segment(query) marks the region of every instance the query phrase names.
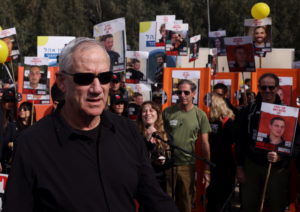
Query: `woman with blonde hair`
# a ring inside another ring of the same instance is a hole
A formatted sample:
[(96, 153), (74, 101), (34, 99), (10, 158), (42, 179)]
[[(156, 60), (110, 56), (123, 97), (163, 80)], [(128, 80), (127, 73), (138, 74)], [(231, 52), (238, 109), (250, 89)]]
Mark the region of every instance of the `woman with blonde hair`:
[(226, 103), (222, 97), (217, 94), (213, 94), (212, 97), (212, 101), (210, 109), (210, 119), (213, 121), (222, 121), (225, 119), (230, 119), (234, 120), (235, 117), (233, 111), (230, 109), (228, 107)]
[(236, 168), (232, 150), (232, 147), (235, 142), (235, 127), (234, 120), (235, 116), (231, 109), (229, 109), (226, 103), (222, 97), (217, 94), (213, 94), (211, 104), (209, 115), (212, 131), (209, 138), (211, 154), (211, 161), (216, 164), (216, 167), (211, 170), (211, 182), (208, 188), (207, 193), (208, 201), (207, 210), (208, 212), (221, 211), (225, 211), (230, 208), (230, 201), (226, 201), (234, 188), (235, 184), (235, 170)]
[(148, 152), (152, 162), (152, 165), (155, 171), (158, 181), (163, 189), (166, 190), (166, 181), (164, 172), (168, 165), (170, 161), (170, 155), (169, 148), (168, 144), (164, 143), (158, 139), (151, 136), (154, 132), (159, 135), (162, 139), (167, 140), (167, 135), (164, 129), (162, 117), (162, 113), (160, 107), (155, 103), (151, 101), (146, 101), (141, 105), (141, 109), (137, 119), (137, 123), (141, 133), (144, 137)]

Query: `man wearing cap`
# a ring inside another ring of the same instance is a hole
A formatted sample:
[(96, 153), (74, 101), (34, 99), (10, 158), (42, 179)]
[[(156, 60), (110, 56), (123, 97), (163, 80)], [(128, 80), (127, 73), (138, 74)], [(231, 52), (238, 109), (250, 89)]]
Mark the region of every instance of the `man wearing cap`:
[(110, 71), (110, 63), (109, 56), (97, 40), (86, 38), (76, 38), (63, 49), (60, 56), (59, 71), (56, 78), (57, 85), (64, 94), (65, 103), (59, 106), (55, 113), (45, 117), (37, 123), (21, 133), (18, 138), (11, 172), (7, 183), (3, 208), (3, 212), (18, 212), (22, 211), (31, 212), (37, 211), (108, 212), (131, 212), (136, 210), (134, 200), (138, 201), (142, 209), (147, 212), (153, 211), (160, 212), (178, 212), (172, 200), (166, 196), (157, 183), (151, 165), (146, 156), (146, 150), (141, 136), (133, 122), (124, 117), (118, 116), (106, 110), (106, 105), (112, 73)]
[(110, 85), (109, 94), (109, 98), (112, 98), (113, 95), (117, 94), (121, 95), (123, 99), (128, 100), (128, 93), (126, 89), (123, 86), (122, 78), (121, 73), (113, 73), (112, 78)]
[(125, 101), (121, 95), (117, 94), (113, 95), (112, 94), (110, 101), (110, 111), (118, 115), (127, 117), (128, 113), (127, 115), (127, 101)]

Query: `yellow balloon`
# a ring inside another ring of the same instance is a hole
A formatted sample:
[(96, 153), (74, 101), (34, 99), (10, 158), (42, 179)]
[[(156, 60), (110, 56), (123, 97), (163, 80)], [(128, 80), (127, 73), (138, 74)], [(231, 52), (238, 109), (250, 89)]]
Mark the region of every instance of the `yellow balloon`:
[(0, 63), (4, 63), (7, 59), (9, 51), (8, 48), (7, 44), (2, 40), (0, 40)]
[(253, 17), (253, 18), (257, 19), (261, 19), (265, 18), (269, 15), (270, 11), (270, 8), (266, 3), (260, 2), (258, 3), (257, 3), (253, 6), (251, 10), (251, 14)]
[(0, 31), (2, 31), (2, 27), (0, 25)]

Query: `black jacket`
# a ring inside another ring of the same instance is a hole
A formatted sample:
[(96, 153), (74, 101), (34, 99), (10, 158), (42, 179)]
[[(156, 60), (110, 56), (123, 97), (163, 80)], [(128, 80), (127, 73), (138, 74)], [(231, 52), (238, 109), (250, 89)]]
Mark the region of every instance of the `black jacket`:
[(142, 138), (139, 134), (134, 123), (126, 118), (104, 111), (101, 117), (97, 139), (94, 140), (69, 127), (57, 110), (56, 112), (44, 118), (31, 127), (23, 131), (17, 140), (17, 145), (12, 168), (7, 184), (3, 208), (3, 212), (20, 211), (52, 212), (56, 211), (73, 212), (82, 212), (86, 211), (93, 212), (99, 211), (104, 212), (135, 212), (134, 198), (138, 200), (144, 211), (162, 211), (177, 211), (172, 200), (161, 190), (156, 180), (151, 166), (146, 154), (146, 149)]
[[(256, 163), (262, 165), (266, 165), (269, 163), (267, 159), (267, 151), (256, 148), (255, 144), (257, 137), (258, 130), (260, 118), (260, 113), (262, 101), (261, 95), (258, 94), (255, 102), (250, 104), (243, 108), (241, 110), (237, 118), (237, 129), (238, 138), (236, 148), (236, 157), (238, 166), (243, 166), (246, 158), (247, 158)], [(288, 167), (289, 157), (283, 156), (282, 160), (274, 164), (273, 166), (280, 167)], [(276, 96), (275, 104), (281, 104), (279, 96)]]

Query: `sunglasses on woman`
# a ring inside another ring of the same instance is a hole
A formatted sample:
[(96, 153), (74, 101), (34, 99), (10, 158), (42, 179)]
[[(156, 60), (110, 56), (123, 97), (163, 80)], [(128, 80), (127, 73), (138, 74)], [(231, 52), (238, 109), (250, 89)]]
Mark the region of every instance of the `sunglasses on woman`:
[(21, 107), (23, 108), (19, 108), (19, 111), (23, 111), (21, 110), (26, 111), (30, 111), (30, 109), (25, 107)]
[(94, 78), (98, 78), (101, 84), (106, 84), (110, 82), (112, 78), (112, 73), (111, 71), (105, 72), (100, 73), (96, 75), (92, 73), (69, 73), (65, 71), (62, 71), (62, 73), (73, 77), (73, 81), (77, 84), (82, 86), (86, 85), (90, 85), (94, 80)]

